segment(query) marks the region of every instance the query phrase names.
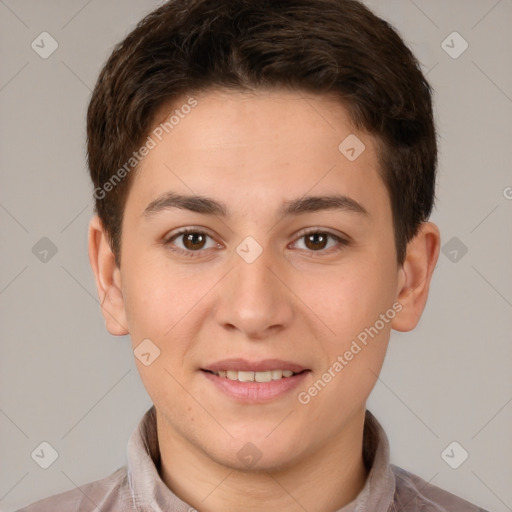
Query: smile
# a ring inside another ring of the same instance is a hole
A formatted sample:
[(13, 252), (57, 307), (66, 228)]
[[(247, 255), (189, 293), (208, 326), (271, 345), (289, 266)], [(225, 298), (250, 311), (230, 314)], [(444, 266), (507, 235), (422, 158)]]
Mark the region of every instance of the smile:
[(289, 396), (293, 390), (300, 386), (311, 372), (311, 370), (293, 362), (276, 359), (271, 359), (256, 361), (249, 361), (241, 358), (219, 361), (207, 365), (200, 369), (205, 378), (223, 395), (240, 403), (251, 404), (260, 404)]
[(261, 371), (252, 371), (230, 370), (222, 370), (215, 372), (210, 372), (217, 376), (234, 381), (245, 382), (259, 382), (261, 383), (273, 381), (291, 377), (298, 374), (290, 370), (285, 370), (275, 369), (277, 370)]

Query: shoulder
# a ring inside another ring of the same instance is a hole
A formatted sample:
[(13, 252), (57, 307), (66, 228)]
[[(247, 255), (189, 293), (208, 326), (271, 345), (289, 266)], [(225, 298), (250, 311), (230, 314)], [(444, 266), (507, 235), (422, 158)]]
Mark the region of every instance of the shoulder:
[(488, 512), (483, 509), (449, 492), (431, 484), (418, 476), (392, 464), (390, 465), (395, 475), (396, 483), (396, 488), (393, 511), (400, 512)]
[(123, 466), (106, 478), (88, 483), (71, 490), (45, 498), (16, 511), (17, 512), (46, 512), (65, 511), (70, 512), (74, 511), (89, 512), (100, 510), (104, 512), (123, 510), (128, 511), (132, 510), (132, 505), (128, 481), (127, 471), (127, 467)]

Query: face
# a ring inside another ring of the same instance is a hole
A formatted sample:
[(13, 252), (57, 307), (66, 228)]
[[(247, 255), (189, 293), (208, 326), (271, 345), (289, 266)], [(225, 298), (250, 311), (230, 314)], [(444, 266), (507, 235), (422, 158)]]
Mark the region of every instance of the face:
[[(244, 468), (244, 450), (259, 459), (258, 468), (283, 468), (334, 444), (343, 433), (362, 424), (366, 400), (376, 381), (384, 359), (400, 284), (389, 196), (379, 174), (375, 139), (353, 127), (344, 107), (327, 97), (276, 91), (253, 94), (213, 91), (196, 96), (197, 105), (170, 130), (154, 140), (158, 143), (141, 162), (128, 195), (122, 229), (122, 256), (119, 276), (124, 318), (135, 350), (146, 339), (147, 363), (160, 350), (159, 356), (147, 366), (136, 359), (141, 378), (157, 410), (159, 435), (186, 445), (219, 464)], [(362, 146), (340, 145), (351, 134), (364, 144), (365, 150), (354, 160)], [(162, 111), (162, 119), (180, 106)], [(177, 196), (201, 196), (200, 201)]]

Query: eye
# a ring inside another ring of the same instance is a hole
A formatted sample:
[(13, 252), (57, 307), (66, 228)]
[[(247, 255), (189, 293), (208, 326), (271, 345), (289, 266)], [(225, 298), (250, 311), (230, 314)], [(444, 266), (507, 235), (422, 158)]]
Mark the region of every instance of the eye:
[[(314, 252), (319, 252), (323, 251), (327, 253), (335, 252), (341, 250), (346, 246), (349, 245), (349, 241), (341, 237), (325, 231), (317, 230), (302, 233), (295, 243), (304, 240), (305, 251)], [(332, 242), (329, 246), (329, 239)]]
[[(189, 256), (193, 256), (204, 249), (207, 249), (220, 246), (212, 238), (211, 236), (204, 232), (193, 228), (187, 228), (175, 233), (165, 241), (165, 245), (171, 250), (180, 254)], [(212, 240), (208, 246), (208, 239)]]

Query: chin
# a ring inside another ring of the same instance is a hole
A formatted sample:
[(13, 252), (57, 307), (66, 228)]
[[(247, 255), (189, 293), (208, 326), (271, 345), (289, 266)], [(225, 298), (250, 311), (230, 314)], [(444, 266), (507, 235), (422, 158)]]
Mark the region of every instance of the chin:
[(298, 446), (304, 447), (304, 439), (295, 439), (289, 436), (267, 435), (273, 429), (267, 429), (264, 434), (260, 429), (256, 432), (246, 431), (244, 436), (234, 437), (225, 447), (219, 446), (215, 452), (205, 450), (209, 457), (216, 462), (237, 471), (252, 472), (274, 472), (287, 469), (295, 464), (300, 455), (297, 449)]

